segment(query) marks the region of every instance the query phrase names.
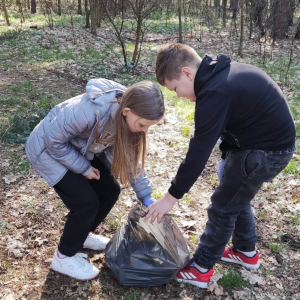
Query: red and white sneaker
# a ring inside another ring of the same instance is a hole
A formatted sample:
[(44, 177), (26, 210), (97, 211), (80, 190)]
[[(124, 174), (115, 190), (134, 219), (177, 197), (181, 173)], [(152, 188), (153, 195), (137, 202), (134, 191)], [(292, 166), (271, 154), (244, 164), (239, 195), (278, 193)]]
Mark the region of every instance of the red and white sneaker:
[(239, 264), (247, 268), (252, 269), (258, 269), (260, 265), (259, 258), (259, 253), (257, 250), (256, 253), (253, 257), (249, 257), (240, 252), (233, 247), (235, 246), (229, 246), (231, 247), (226, 247), (222, 256), (221, 259), (223, 261)]
[(214, 270), (212, 269), (209, 270), (205, 273), (200, 272), (196, 267), (190, 265), (194, 262), (191, 260), (186, 267), (182, 268), (178, 273), (175, 279), (179, 282), (190, 283), (188, 284), (194, 285), (201, 288), (207, 288), (208, 284), (210, 281), (210, 279), (213, 274)]

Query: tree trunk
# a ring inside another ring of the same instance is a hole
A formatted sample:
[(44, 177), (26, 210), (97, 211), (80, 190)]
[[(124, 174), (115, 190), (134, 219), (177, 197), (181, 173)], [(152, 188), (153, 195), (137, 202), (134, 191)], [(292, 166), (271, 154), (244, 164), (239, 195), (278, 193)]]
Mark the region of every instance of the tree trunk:
[(6, 7), (5, 0), (2, 0), (2, 8), (4, 12), (5, 17), (7, 26), (11, 26), (10, 25), (9, 19)]
[(255, 25), (259, 27), (261, 35), (263, 36), (265, 32), (264, 33), (264, 28), (262, 20), (263, 18), (263, 11), (267, 4), (267, 0), (255, 0), (252, 2), (253, 8), (253, 21)]
[(298, 19), (297, 26), (296, 30), (295, 39), (300, 39), (300, 16)]
[(222, 4), (223, 12), (223, 17), (222, 15), (223, 19), (223, 27), (226, 27), (226, 14), (227, 4), (227, 0), (223, 0)]
[(57, 0), (57, 6), (58, 10), (57, 13), (60, 17), (61, 15), (61, 0)]
[(272, 36), (274, 41), (277, 39), (287, 38), (288, 36), (289, 23), (292, 23), (292, 17), (294, 12), (295, 6), (296, 5), (291, 4), (291, 0), (275, 0), (272, 9), (272, 21), (273, 19)]
[(97, 12), (96, 0), (90, 0), (90, 9), (91, 25), (91, 33), (95, 35), (96, 35), (96, 10)]
[(88, 0), (85, 0), (85, 4), (86, 20), (86, 28), (90, 28), (90, 11), (88, 5)]
[(240, 40), (238, 52), (238, 55), (242, 57), (243, 53), (243, 49), (244, 33), (244, 1), (246, 0), (241, 0), (240, 4), (241, 8), (241, 15), (240, 19), (241, 21), (241, 25)]
[(82, 15), (82, 5), (81, 0), (78, 0), (78, 6), (77, 13), (78, 15)]
[(235, 20), (236, 20), (237, 16), (239, 1), (240, 0), (231, 0), (231, 4), (230, 4), (232, 8), (232, 19)]
[(27, 0), (27, 9), (30, 10), (30, 0)]
[(137, 25), (136, 34), (136, 38), (134, 51), (132, 59), (132, 64), (135, 65), (137, 57), (139, 46), (140, 39), (141, 35), (142, 25), (142, 18), (141, 11), (138, 15)]
[(219, 19), (221, 16), (221, 11), (220, 0), (215, 0), (214, 3), (215, 9), (217, 13)]
[(36, 0), (31, 0), (31, 13), (34, 14), (36, 13)]
[(179, 26), (179, 43), (183, 43), (182, 32), (182, 11), (181, 0), (178, 0), (178, 10)]

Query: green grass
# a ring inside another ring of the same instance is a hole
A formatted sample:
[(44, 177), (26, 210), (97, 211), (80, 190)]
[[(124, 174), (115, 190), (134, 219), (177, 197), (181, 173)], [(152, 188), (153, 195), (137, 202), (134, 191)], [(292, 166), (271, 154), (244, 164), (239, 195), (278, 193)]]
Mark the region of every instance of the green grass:
[(159, 199), (163, 197), (163, 192), (159, 190), (155, 189), (154, 189), (152, 193), (152, 197), (156, 199)]
[(294, 158), (289, 162), (289, 163), (285, 169), (284, 169), (283, 173), (287, 175), (292, 174), (296, 176), (297, 177), (299, 177), (300, 175), (300, 162)]
[(298, 215), (294, 215), (296, 216), (293, 216), (292, 220), (293, 222), (296, 226), (300, 225), (300, 216)]
[(111, 231), (115, 232), (116, 230), (120, 228), (121, 224), (117, 217), (115, 216), (110, 216), (108, 220), (108, 224), (111, 230)]
[(228, 268), (223, 274), (223, 276), (218, 282), (218, 284), (222, 286), (224, 289), (225, 290), (242, 287), (246, 286), (248, 283), (249, 282), (244, 279), (243, 279), (241, 275), (236, 271), (232, 268)]
[(280, 243), (272, 242), (273, 241), (269, 242), (268, 246), (271, 251), (275, 253), (280, 253), (282, 250), (282, 245)]
[(8, 226), (8, 224), (5, 220), (1, 219), (0, 220), (0, 232), (5, 230)]

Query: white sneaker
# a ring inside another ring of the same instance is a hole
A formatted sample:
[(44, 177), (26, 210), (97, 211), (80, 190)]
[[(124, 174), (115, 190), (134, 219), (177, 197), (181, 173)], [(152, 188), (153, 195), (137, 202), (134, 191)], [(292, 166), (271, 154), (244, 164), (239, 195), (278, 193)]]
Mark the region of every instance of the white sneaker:
[(99, 270), (94, 266), (86, 260), (87, 255), (83, 253), (78, 253), (71, 257), (59, 258), (58, 255), (58, 248), (54, 253), (51, 268), (57, 272), (79, 280), (89, 280), (93, 279), (98, 276)]
[(90, 232), (85, 242), (84, 243), (83, 248), (86, 248), (94, 250), (105, 250), (106, 246), (110, 240), (109, 238), (104, 237), (94, 234)]

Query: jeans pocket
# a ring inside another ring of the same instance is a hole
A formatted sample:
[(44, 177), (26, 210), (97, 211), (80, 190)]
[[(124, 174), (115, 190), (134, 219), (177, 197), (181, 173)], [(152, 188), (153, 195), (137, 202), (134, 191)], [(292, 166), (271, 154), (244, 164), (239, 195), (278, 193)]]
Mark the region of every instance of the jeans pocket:
[(264, 152), (260, 151), (252, 150), (246, 150), (244, 154), (242, 160), (242, 168), (243, 176), (246, 177), (251, 177), (255, 175), (260, 169), (263, 165), (265, 161), (265, 157)]

